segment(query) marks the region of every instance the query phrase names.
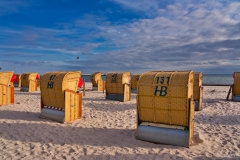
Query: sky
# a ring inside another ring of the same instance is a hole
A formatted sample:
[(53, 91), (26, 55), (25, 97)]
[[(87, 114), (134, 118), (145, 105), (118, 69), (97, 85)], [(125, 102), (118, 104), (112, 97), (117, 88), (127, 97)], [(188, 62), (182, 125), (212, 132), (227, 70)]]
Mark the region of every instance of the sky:
[(91, 74), (98, 71), (104, 73), (115, 71), (129, 71), (133, 74), (140, 74), (147, 71), (180, 70), (192, 70), (196, 72), (202, 72), (205, 74), (231, 74), (235, 71), (240, 71), (240, 0), (129, 0), (43, 0), (39, 1), (33, 0), (0, 0), (0, 65), (1, 71), (7, 71), (12, 70), (16, 73), (31, 72), (37, 72), (41, 74), (52, 71), (80, 70), (84, 74)]

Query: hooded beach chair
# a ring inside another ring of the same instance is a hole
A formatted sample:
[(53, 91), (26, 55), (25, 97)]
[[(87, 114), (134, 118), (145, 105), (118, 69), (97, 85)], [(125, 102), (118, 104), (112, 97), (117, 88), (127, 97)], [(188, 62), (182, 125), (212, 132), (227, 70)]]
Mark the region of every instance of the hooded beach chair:
[(104, 81), (102, 79), (102, 73), (100, 72), (94, 72), (94, 73), (90, 75), (90, 81), (92, 82), (93, 86), (93, 87), (97, 87), (98, 92), (99, 91), (103, 91), (104, 89)]
[(21, 86), (20, 91), (28, 92), (32, 92), (37, 91), (38, 84), (39, 78), (40, 80), (40, 75), (36, 72), (25, 72), (27, 73), (22, 73), (21, 76)]
[(121, 102), (130, 101), (131, 97), (131, 93), (130, 76), (130, 72), (108, 72), (106, 76), (106, 99), (121, 101)]
[(0, 106), (9, 104), (13, 104), (14, 102), (14, 88), (13, 84), (15, 80), (16, 82), (16, 77), (13, 72), (14, 71), (7, 71), (5, 72), (0, 72)]
[(48, 72), (44, 74), (41, 78), (40, 88), (41, 90), (41, 111), (40, 118), (44, 118), (53, 120), (59, 122), (63, 123), (67, 123), (78, 119), (81, 118), (82, 114), (82, 93), (77, 93), (77, 91), (80, 75), (81, 77), (81, 72), (79, 71), (61, 71), (59, 72)]
[(194, 135), (194, 108), (193, 91), (194, 71), (150, 71), (142, 74), (141, 75), (138, 82), (137, 95), (137, 131), (136, 138), (140, 140), (158, 143), (174, 145), (188, 147), (192, 144), (192, 140)]

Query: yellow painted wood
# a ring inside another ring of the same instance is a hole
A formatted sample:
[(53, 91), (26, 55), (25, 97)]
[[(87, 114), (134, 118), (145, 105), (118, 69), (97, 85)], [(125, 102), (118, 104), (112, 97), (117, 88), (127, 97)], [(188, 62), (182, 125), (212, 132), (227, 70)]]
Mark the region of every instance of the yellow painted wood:
[(102, 80), (98, 80), (97, 83), (98, 87), (97, 85), (98, 89), (98, 91), (103, 91), (103, 85), (104, 81)]
[(233, 95), (240, 95), (240, 72), (234, 72), (234, 82), (233, 91)]
[(200, 99), (199, 100), (200, 96), (200, 87), (202, 87), (202, 82), (203, 76), (202, 72), (195, 72), (194, 75), (194, 80), (193, 93), (193, 97), (195, 101), (199, 101)]
[(0, 106), (3, 105), (11, 104), (12, 102), (13, 97), (14, 99), (14, 93), (11, 92), (15, 90), (12, 90), (12, 82), (10, 82), (13, 75), (13, 71), (7, 71), (5, 72), (0, 72)]
[(6, 71), (4, 72), (0, 72), (0, 84), (3, 84), (9, 86), (10, 84), (11, 79), (13, 75), (13, 71)]
[(70, 92), (65, 92), (65, 122), (71, 121), (70, 120)]

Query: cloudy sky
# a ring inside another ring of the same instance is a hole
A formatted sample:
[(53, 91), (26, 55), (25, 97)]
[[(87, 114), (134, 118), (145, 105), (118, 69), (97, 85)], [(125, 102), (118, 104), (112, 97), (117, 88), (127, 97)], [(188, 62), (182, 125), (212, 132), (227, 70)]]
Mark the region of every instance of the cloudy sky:
[(205, 73), (227, 73), (231, 74), (235, 71), (240, 71), (240, 0), (197, 0), (193, 1), (189, 0), (82, 0), (43, 0), (39, 1), (31, 0), (0, 0), (0, 66), (2, 71), (9, 70), (14, 70), (15, 73), (19, 73), (31, 71), (42, 73), (50, 71), (65, 70), (80, 70), (84, 74), (90, 74), (96, 71), (100, 71), (104, 73), (112, 71), (129, 71), (132, 73), (140, 73), (151, 70), (192, 70)]

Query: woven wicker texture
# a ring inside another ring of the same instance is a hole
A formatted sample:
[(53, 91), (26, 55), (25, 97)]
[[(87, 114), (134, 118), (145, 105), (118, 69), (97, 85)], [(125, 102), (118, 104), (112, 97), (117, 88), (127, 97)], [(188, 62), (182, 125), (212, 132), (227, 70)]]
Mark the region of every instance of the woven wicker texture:
[(124, 84), (130, 84), (130, 72), (109, 72), (108, 74), (107, 72), (106, 79), (106, 93), (119, 94), (124, 94)]
[(234, 79), (233, 94), (236, 95), (240, 95), (240, 72), (234, 72)]
[(143, 122), (164, 123), (162, 124), (176, 125), (188, 127), (189, 126), (190, 112), (194, 112), (194, 105), (189, 109), (190, 104), (190, 100), (193, 95), (193, 89), (194, 75), (193, 71), (152, 71), (141, 74), (138, 82), (137, 95), (137, 111), (139, 115), (139, 120)]
[(194, 79), (193, 92), (193, 96), (194, 100), (198, 101), (200, 98), (200, 88), (202, 85), (202, 80), (203, 76), (202, 72), (195, 72), (194, 75)]
[[(41, 98), (42, 100), (44, 105), (49, 106), (57, 107), (65, 109), (65, 101), (64, 91), (67, 89), (76, 93), (78, 86), (79, 77), (81, 76), (81, 72), (80, 71), (76, 71), (74, 72), (49, 72), (44, 74), (41, 78), (40, 88), (41, 90)], [(66, 101), (70, 101), (71, 100), (66, 100)]]
[(137, 89), (138, 82), (140, 75), (141, 74), (133, 74), (131, 78), (131, 89)]
[(93, 86), (94, 87), (98, 87), (98, 80), (102, 80), (102, 73), (100, 72), (96, 72), (90, 75), (90, 81), (92, 82)]
[(21, 76), (21, 87), (26, 87), (30, 88), (27, 90), (30, 92), (37, 91), (38, 84), (38, 80), (36, 78), (38, 74), (37, 72), (25, 72), (27, 73), (22, 73)]
[(10, 84), (11, 79), (13, 75), (13, 71), (7, 71), (5, 72), (0, 72), (0, 84), (3, 84), (9, 86)]

